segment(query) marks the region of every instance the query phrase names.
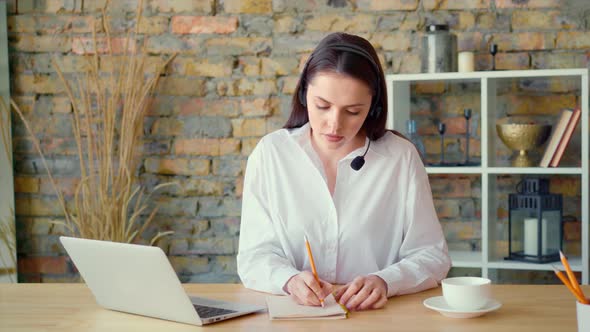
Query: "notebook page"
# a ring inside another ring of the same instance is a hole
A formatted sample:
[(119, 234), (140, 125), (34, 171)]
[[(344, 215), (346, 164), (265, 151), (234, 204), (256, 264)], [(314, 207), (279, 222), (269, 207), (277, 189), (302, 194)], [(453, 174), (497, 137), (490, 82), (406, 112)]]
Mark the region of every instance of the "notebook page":
[(270, 319), (291, 319), (295, 320), (300, 319), (342, 319), (346, 318), (346, 312), (336, 301), (333, 295), (331, 294), (323, 300), (326, 307), (304, 306), (298, 304), (288, 296), (267, 296), (266, 299)]

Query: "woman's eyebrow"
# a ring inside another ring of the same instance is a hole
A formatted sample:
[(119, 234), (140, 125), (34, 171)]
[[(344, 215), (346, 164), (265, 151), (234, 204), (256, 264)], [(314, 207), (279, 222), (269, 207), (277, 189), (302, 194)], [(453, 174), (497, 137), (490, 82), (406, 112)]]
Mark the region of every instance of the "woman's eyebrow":
[[(345, 105), (342, 107), (354, 107), (367, 105), (364, 103), (358, 103), (356, 104)], [(324, 98), (317, 96), (314, 97), (317, 98), (324, 102), (328, 103), (329, 104), (333, 104), (329, 101), (324, 99)]]

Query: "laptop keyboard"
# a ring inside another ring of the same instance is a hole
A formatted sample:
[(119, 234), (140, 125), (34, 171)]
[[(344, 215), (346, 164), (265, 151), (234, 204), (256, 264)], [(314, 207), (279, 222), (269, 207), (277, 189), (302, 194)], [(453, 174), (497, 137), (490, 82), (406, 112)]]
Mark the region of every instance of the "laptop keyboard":
[(237, 311), (219, 308), (206, 306), (197, 304), (193, 304), (198, 314), (201, 318), (208, 318), (222, 315), (229, 314), (237, 312)]

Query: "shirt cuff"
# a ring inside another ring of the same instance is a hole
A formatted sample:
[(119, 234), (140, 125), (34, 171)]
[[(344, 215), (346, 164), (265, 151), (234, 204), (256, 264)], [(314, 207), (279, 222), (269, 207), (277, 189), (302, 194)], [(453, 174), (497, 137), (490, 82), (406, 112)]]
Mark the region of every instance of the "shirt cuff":
[(285, 290), (286, 283), (294, 276), (300, 273), (300, 271), (290, 266), (277, 270), (273, 274), (273, 278), (272, 283), (273, 281), (274, 287), (278, 293), (282, 293), (285, 295), (289, 295)]
[(379, 277), (384, 280), (387, 285), (387, 296), (388, 298), (394, 296), (398, 291), (398, 290), (395, 286), (396, 284), (402, 280), (401, 273), (397, 273), (393, 271), (391, 271), (391, 266), (390, 268), (373, 273), (369, 273), (372, 275), (375, 275)]

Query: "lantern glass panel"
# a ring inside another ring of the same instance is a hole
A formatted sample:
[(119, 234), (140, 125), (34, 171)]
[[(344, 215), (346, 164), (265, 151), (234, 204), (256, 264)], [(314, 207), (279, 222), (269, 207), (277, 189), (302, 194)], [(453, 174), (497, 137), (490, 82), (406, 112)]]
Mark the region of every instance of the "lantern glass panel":
[(561, 211), (557, 210), (551, 211), (542, 211), (542, 217), (544, 229), (541, 230), (543, 234), (542, 238), (544, 242), (542, 246), (543, 250), (542, 255), (557, 255), (561, 247)]
[(540, 217), (538, 209), (514, 209), (510, 211), (510, 258), (515, 259), (540, 263), (554, 261), (556, 256), (558, 260), (562, 237), (561, 228), (561, 211), (557, 210), (541, 211)]
[(523, 252), (524, 248), (524, 220), (527, 218), (533, 217), (530, 210), (511, 210), (510, 213), (510, 231), (511, 235), (510, 242), (510, 250), (512, 253), (517, 252)]

